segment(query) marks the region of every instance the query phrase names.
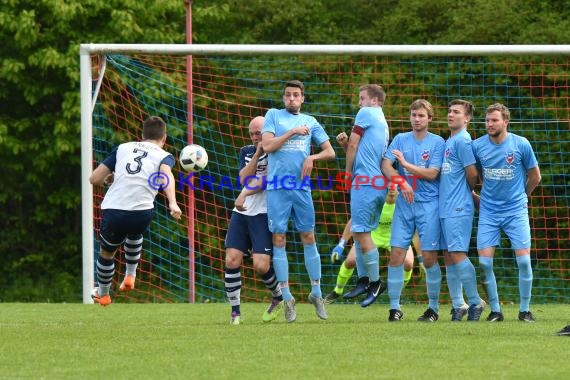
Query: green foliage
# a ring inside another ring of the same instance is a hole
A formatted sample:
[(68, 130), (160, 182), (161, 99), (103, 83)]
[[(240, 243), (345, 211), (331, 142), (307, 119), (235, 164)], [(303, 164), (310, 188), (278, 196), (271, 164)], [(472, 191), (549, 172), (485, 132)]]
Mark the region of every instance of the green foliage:
[[(17, 294), (29, 301), (56, 299), (49, 293), (46, 279), (59, 273), (67, 273), (79, 284), (81, 265), (79, 72), (78, 57), (80, 43), (183, 43), (185, 39), (185, 3), (180, 0), (81, 0), (5, 0), (0, 3), (0, 101), (0, 151), (2, 187), (0, 191), (0, 253), (4, 262), (0, 274), (0, 299), (14, 299)], [(566, 16), (569, 1), (519, 0), (476, 0), (459, 4), (450, 0), (373, 1), (369, 0), (300, 0), (285, 3), (279, 0), (193, 0), (193, 42), (198, 43), (362, 44), (570, 44), (570, 26)], [(553, 143), (540, 159), (547, 161), (550, 153), (568, 150), (552, 136)], [(331, 104), (346, 104), (341, 113), (351, 114), (350, 96), (337, 96)], [(550, 72), (539, 79), (550, 81), (564, 80), (566, 72)], [(365, 58), (359, 70), (372, 80), (375, 73), (368, 72)], [(208, 123), (198, 123), (196, 131), (208, 131)], [(30, 289), (30, 284), (38, 289), (23, 295), (16, 289)], [(561, 212), (566, 205), (559, 205), (546, 213)], [(332, 75), (319, 79), (324, 83), (335, 79)], [(395, 71), (393, 84), (403, 81)], [(259, 108), (266, 108), (272, 104), (260, 101)], [(341, 89), (343, 94), (350, 94), (353, 89)], [(563, 173), (553, 181), (564, 181)], [(118, 140), (119, 136), (109, 136), (109, 141)], [(329, 117), (323, 117), (323, 124), (329, 124)], [(234, 108), (227, 114), (243, 111)]]
[[(61, 277), (58, 273), (70, 273), (69, 283), (81, 284), (80, 171), (79, 73), (78, 66), (79, 44), (88, 42), (161, 43), (184, 42), (184, 5), (178, 0), (159, 1), (138, 0), (116, 1), (11, 0), (0, 4), (0, 38), (3, 42), (0, 46), (0, 104), (0, 159), (3, 163), (1, 173), (3, 186), (0, 192), (0, 250), (4, 262), (0, 278), (1, 299), (14, 299), (9, 294), (21, 296), (21, 300), (40, 301), (52, 298), (44, 285), (50, 277)], [(59, 283), (60, 293), (59, 300), (77, 300)], [(20, 288), (28, 291), (27, 295), (21, 295)], [(37, 288), (28, 287), (26, 283), (32, 284)]]

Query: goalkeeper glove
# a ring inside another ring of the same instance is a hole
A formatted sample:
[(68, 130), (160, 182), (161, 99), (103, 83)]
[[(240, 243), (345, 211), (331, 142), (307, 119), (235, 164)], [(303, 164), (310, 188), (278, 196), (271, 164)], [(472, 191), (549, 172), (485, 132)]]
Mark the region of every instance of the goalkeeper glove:
[(336, 261), (342, 261), (343, 259), (343, 253), (344, 247), (340, 244), (333, 248), (333, 249), (330, 256), (331, 262), (333, 263)]

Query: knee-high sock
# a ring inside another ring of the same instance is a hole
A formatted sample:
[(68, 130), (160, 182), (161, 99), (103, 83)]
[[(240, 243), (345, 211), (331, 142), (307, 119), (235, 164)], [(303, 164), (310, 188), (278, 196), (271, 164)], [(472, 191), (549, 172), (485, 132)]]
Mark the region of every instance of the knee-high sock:
[(356, 241), (354, 241), (355, 255), (356, 266), (357, 274), (358, 278), (366, 277), (368, 276), (365, 263), (364, 264), (363, 256), (360, 244)]
[(304, 258), (305, 266), (309, 276), (311, 283), (311, 293), (316, 297), (322, 297), (321, 286), (320, 288), (321, 270), (321, 263), (317, 248), (316, 243), (304, 245)]
[(458, 274), (458, 264), (446, 265), (446, 279), (450, 296), (452, 301), (452, 306), (455, 310), (459, 308), (465, 303), (463, 298), (462, 289), (460, 278)]
[(139, 262), (141, 255), (143, 241), (143, 237), (141, 235), (140, 237), (132, 238), (128, 237), (125, 242), (124, 246), (126, 267), (126, 275), (136, 276), (136, 272)]
[(262, 280), (267, 288), (271, 291), (272, 295), (273, 298), (282, 299), (282, 292), (278, 284), (274, 269), (270, 266), (269, 270), (264, 274), (262, 276)]
[(468, 257), (465, 260), (457, 264), (456, 263), (457, 273), (464, 289), (468, 299), (469, 305), (478, 305), (481, 301), (477, 288), (476, 272), (475, 268)]
[(519, 282), (520, 304), (520, 311), (529, 311), (531, 298), (533, 275), (531, 263), (530, 255), (526, 255), (522, 256), (517, 256), (516, 259), (519, 271)]
[(98, 292), (99, 296), (103, 296), (109, 294), (110, 289), (111, 285), (115, 272), (115, 268), (114, 259), (106, 259), (100, 256), (99, 256), (97, 260), (97, 266), (96, 268), (98, 284)]
[(273, 265), (276, 275), (277, 280), (281, 289), (284, 301), (287, 301), (293, 298), (289, 288), (288, 279), (289, 274), (288, 267), (288, 261), (286, 252), (284, 247), (279, 247), (273, 246)]
[(378, 281), (380, 277), (379, 274), (379, 253), (377, 248), (373, 248), (373, 249), (367, 252), (363, 256), (363, 260), (370, 282)]
[(354, 272), (354, 268), (350, 269), (346, 267), (345, 262), (343, 262), (339, 270), (337, 277), (336, 286), (334, 290), (339, 295), (343, 294), (343, 290), (345, 286)]
[(439, 304), (439, 295), (441, 288), (441, 271), (438, 263), (437, 262), (429, 268), (426, 268), (426, 281), (427, 293), (429, 301), (429, 307), (436, 312), (438, 312)]
[(487, 295), (491, 310), (491, 311), (495, 312), (499, 312), (501, 311), (498, 294), (496, 280), (493, 269), (493, 257), (488, 257), (480, 256), (479, 259), (480, 266), (483, 272), (484, 278), (484, 283), (487, 291)]
[(403, 264), (398, 266), (388, 266), (388, 275), (387, 286), (388, 294), (390, 301), (390, 309), (395, 309), (400, 310), (400, 298), (404, 283), (404, 268)]
[(242, 284), (241, 277), (240, 269), (238, 268), (231, 269), (226, 267), (225, 270), (225, 288), (227, 296), (233, 311), (240, 313), (240, 296)]

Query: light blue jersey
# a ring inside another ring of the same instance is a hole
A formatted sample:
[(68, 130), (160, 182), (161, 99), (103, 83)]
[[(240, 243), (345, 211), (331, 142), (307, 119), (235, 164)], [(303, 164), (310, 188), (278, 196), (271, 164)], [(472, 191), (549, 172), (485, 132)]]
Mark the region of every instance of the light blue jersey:
[[(366, 176), (371, 179), (377, 176), (381, 176), (380, 163), (388, 145), (389, 135), (388, 125), (381, 107), (362, 107), (357, 114), (355, 120), (354, 125), (362, 128), (365, 131), (360, 140), (353, 164), (353, 176), (360, 175)], [(369, 181), (366, 185), (373, 185)]]
[(528, 170), (539, 165), (529, 141), (525, 138), (509, 132), (506, 138), (500, 145), (493, 142), (487, 134), (473, 141), (473, 152), (483, 179), (483, 184), (480, 196), (480, 215), (487, 214), (493, 214), (499, 216), (515, 215), (521, 212), (528, 212), (527, 206), (528, 198), (525, 189)]
[[(445, 145), (443, 138), (430, 132), (428, 132), (425, 138), (421, 140), (416, 140), (412, 131), (396, 135), (383, 157), (393, 162), (397, 161), (391, 150), (398, 150), (402, 152), (406, 161), (419, 167), (424, 168), (435, 168), (440, 170), (442, 164)], [(401, 176), (405, 176), (407, 181), (410, 186), (417, 186), (414, 190), (415, 202), (424, 202), (433, 200), (438, 198), (439, 190), (439, 179), (432, 181), (417, 179), (411, 178), (412, 174), (408, 172), (398, 164), (398, 171)]]
[(440, 173), (439, 196), (439, 214), (441, 218), (445, 218), (466, 215), (473, 215), (474, 211), (472, 192), (466, 179), (465, 168), (476, 163), (472, 148), (472, 140), (470, 134), (464, 129), (452, 136), (446, 141), (442, 167)]
[[(323, 128), (314, 117), (304, 114), (292, 114), (284, 109), (270, 109), (265, 116), (265, 120), (262, 133), (268, 132), (272, 133), (277, 137), (298, 126), (306, 125), (310, 130), (309, 135), (304, 136), (296, 135), (287, 140), (278, 151), (269, 153), (268, 167), (267, 190), (284, 189), (292, 189), (291, 184), (294, 183), (299, 185), (304, 182), (301, 176), (302, 166), (306, 158), (310, 155), (311, 145), (311, 141), (318, 146), (330, 139)], [(311, 190), (310, 186), (302, 186), (303, 190), (309, 191)], [(292, 186), (298, 190), (298, 186)]]

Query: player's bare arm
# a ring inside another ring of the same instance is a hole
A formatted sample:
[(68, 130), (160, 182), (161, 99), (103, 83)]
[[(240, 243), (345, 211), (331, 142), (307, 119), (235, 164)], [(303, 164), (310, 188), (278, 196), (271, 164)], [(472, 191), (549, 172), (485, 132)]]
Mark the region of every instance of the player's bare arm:
[(167, 175), (169, 181), (167, 185), (163, 190), (168, 200), (170, 213), (172, 217), (178, 220), (181, 218), (182, 213), (180, 208), (177, 203), (176, 199), (175, 186), (175, 181), (173, 176), (172, 171), (170, 166), (165, 164), (161, 164), (159, 170), (163, 173)]
[(235, 201), (235, 206), (238, 211), (245, 211), (248, 209), (244, 205), (246, 197), (265, 190), (263, 180), (260, 178), (256, 178), (249, 181), (246, 187), (244, 187), (238, 196)]
[(281, 148), (284, 143), (289, 139), (295, 135), (299, 135), (304, 136), (309, 135), (310, 131), (309, 126), (303, 125), (291, 129), (284, 134), (276, 137), (273, 133), (269, 132), (263, 133), (262, 138), (262, 146), (264, 151), (268, 153), (274, 152)]
[[(400, 177), (400, 175), (397, 170), (393, 166), (393, 162), (385, 157), (382, 161), (381, 166), (382, 173), (392, 182), (391, 178)], [(414, 192), (412, 187), (405, 181), (399, 181), (400, 185), (401, 193), (404, 199), (409, 203), (413, 203), (414, 199)]]
[(475, 187), (477, 184), (479, 180), (479, 174), (477, 169), (475, 165), (470, 165), (466, 167), (465, 168), (466, 179), (471, 190), (475, 189)]
[[(348, 140), (346, 148), (346, 155), (345, 172), (352, 173), (352, 170), (357, 149), (361, 139), (361, 135), (362, 127), (354, 126), (351, 134)], [(356, 131), (357, 129), (361, 132)]]
[(401, 166), (408, 172), (414, 175), (418, 176), (422, 179), (430, 181), (436, 180), (439, 175), (439, 169), (433, 168), (422, 168), (408, 162), (404, 157), (403, 153), (398, 150), (393, 150), (392, 153), (397, 159)]
[[(111, 170), (104, 164), (101, 163), (93, 172), (90, 177), (89, 180), (91, 184), (98, 186), (108, 185), (108, 179), (113, 174)], [(112, 184), (112, 179), (111, 182)]]
[(249, 162), (239, 171), (239, 178), (245, 178), (249, 176), (252, 176), (256, 174), (257, 166), (258, 161), (260, 156), (264, 153), (263, 149), (262, 144), (258, 144), (256, 151)]
[(316, 154), (308, 156), (305, 160), (303, 164), (302, 170), (301, 177), (310, 176), (315, 161), (326, 161), (335, 159), (336, 154), (329, 140), (323, 142), (320, 146), (321, 151)]
[(537, 166), (533, 168), (532, 168), (527, 171), (527, 179), (525, 189), (527, 196), (530, 196), (534, 190), (538, 185), (541, 181), (541, 175), (540, 170), (538, 166)]

